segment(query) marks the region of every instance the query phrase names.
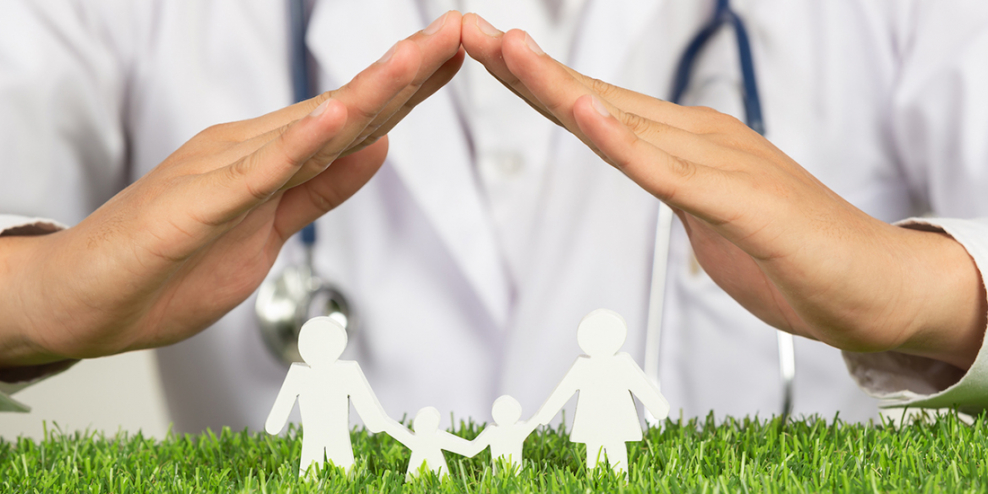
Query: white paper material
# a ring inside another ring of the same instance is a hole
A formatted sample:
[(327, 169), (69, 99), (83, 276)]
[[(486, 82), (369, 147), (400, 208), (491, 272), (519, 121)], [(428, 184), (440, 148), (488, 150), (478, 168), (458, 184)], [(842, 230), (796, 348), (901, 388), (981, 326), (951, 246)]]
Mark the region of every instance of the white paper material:
[(380, 432), (390, 420), (371, 389), (357, 362), (337, 360), (347, 345), (346, 331), (339, 323), (328, 317), (315, 317), (304, 324), (300, 331), (298, 344), (299, 352), (305, 363), (293, 363), (266, 421), (265, 428), (269, 434), (277, 434), (282, 430), (297, 399), (304, 429), (300, 466), (300, 477), (314, 462), (322, 462), (323, 458), (349, 471), (354, 462), (349, 433), (349, 411), (351, 402), (370, 432)]
[(412, 421), (412, 431), (388, 417), (356, 362), (338, 360), (347, 344), (346, 330), (330, 317), (316, 317), (301, 327), (298, 344), (299, 352), (305, 362), (292, 365), (265, 424), (268, 433), (277, 434), (282, 430), (296, 401), (299, 405), (304, 429), (299, 475), (303, 475), (310, 465), (324, 459), (349, 471), (355, 462), (349, 434), (349, 409), (351, 402), (370, 432), (384, 431), (411, 450), (406, 480), (414, 479), (424, 467), (443, 478), (450, 472), (442, 451), (472, 457), (489, 446), (494, 466), (507, 463), (515, 473), (523, 468), (523, 442), (537, 425), (550, 422), (573, 394), (580, 392), (570, 440), (587, 444), (587, 467), (592, 469), (605, 459), (615, 471), (627, 472), (627, 441), (641, 441), (643, 435), (634, 399), (638, 398), (652, 415), (660, 420), (668, 416), (669, 405), (656, 386), (626, 352), (617, 353), (627, 337), (627, 326), (623, 318), (613, 311), (599, 309), (584, 317), (577, 330), (577, 340), (585, 355), (579, 357), (535, 416), (520, 422), (522, 408), (518, 401), (509, 395), (500, 396), (491, 407), (495, 424), (489, 424), (472, 442), (439, 429), (441, 413), (434, 407), (421, 408)]
[(627, 472), (627, 448), (625, 442), (642, 440), (642, 431), (634, 399), (638, 398), (658, 421), (668, 416), (669, 404), (630, 355), (624, 352), (618, 353), (627, 336), (627, 324), (619, 314), (605, 309), (598, 309), (585, 316), (580, 323), (577, 332), (578, 345), (587, 354), (579, 357), (533, 419), (542, 424), (548, 424), (575, 392), (579, 393), (570, 439), (574, 442), (586, 443), (587, 449), (587, 468), (592, 469), (606, 459), (615, 471)]
[(411, 456), (406, 474), (406, 480), (411, 480), (418, 475), (423, 465), (440, 477), (447, 477), (449, 469), (442, 452), (444, 450), (453, 452), (465, 456), (472, 456), (477, 453), (470, 454), (474, 448), (471, 442), (438, 428), (441, 418), (440, 413), (435, 407), (426, 407), (419, 410), (412, 422), (413, 432), (397, 423), (387, 428), (386, 432), (411, 450)]

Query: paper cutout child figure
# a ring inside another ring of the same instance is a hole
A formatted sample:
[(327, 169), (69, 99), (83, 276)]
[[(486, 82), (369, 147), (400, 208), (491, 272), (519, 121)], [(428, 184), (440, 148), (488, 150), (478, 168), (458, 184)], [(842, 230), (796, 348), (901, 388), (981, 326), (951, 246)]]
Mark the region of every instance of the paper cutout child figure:
[(473, 448), (471, 442), (440, 429), (440, 412), (435, 407), (426, 407), (419, 410), (413, 420), (412, 426), (414, 433), (395, 421), (390, 421), (385, 429), (388, 434), (411, 450), (411, 456), (406, 474), (406, 480), (410, 480), (417, 476), (423, 464), (441, 478), (447, 476), (449, 469), (442, 452), (444, 450), (468, 457), (473, 456), (477, 453), (470, 454)]
[(301, 477), (312, 463), (323, 461), (324, 457), (337, 466), (349, 470), (355, 461), (350, 440), (349, 412), (351, 402), (369, 431), (380, 432), (390, 420), (373, 392), (357, 362), (338, 360), (347, 345), (346, 331), (339, 323), (328, 317), (316, 317), (306, 322), (300, 330), (298, 342), (299, 352), (305, 363), (293, 363), (281, 388), (265, 424), (265, 430), (270, 434), (279, 434), (286, 422), (297, 398), (304, 428), (299, 473)]
[(642, 430), (633, 396), (637, 397), (657, 420), (668, 417), (669, 404), (629, 354), (623, 352), (617, 353), (627, 337), (627, 325), (620, 315), (610, 310), (598, 309), (581, 319), (577, 332), (578, 345), (587, 354), (579, 357), (533, 419), (541, 424), (548, 424), (574, 393), (579, 392), (573, 425), (570, 437), (571, 441), (587, 444), (587, 469), (593, 469), (606, 458), (615, 471), (627, 472), (627, 442), (643, 440)]
[(522, 453), (524, 441), (538, 425), (534, 418), (526, 421), (519, 421), (522, 411), (520, 403), (510, 395), (504, 395), (495, 400), (492, 407), (492, 416), (495, 423), (487, 425), (484, 429), (470, 444), (474, 447), (466, 456), (473, 457), (489, 445), (491, 449), (492, 464), (496, 473), (499, 460), (511, 464), (515, 472), (519, 471), (523, 465), (523, 458)]

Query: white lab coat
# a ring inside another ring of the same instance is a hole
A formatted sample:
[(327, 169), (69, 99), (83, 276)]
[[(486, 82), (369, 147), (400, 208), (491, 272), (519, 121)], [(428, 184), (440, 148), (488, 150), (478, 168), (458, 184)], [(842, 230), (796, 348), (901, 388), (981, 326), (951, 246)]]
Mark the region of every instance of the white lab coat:
[[(631, 326), (625, 349), (641, 362), (657, 201), (505, 91), (500, 96), (479, 89), (482, 69), (470, 64), (452, 85), (424, 103), (391, 133), (389, 158), (377, 176), (349, 201), (320, 220), (316, 268), (342, 288), (360, 312), (362, 330), (348, 350), (359, 361), (386, 410), (396, 418), (428, 405), (485, 421), (494, 398), (507, 392), (520, 400), (527, 416), (536, 410), (579, 353), (574, 333), (581, 316), (601, 306), (620, 312)], [(147, 172), (198, 131), (214, 123), (256, 116), (291, 103), (286, 8), (282, 1), (23, 1), (0, 4), (0, 150), (0, 213), (47, 217), (73, 225), (133, 178)], [(988, 213), (988, 5), (981, 2), (929, 2), (734, 0), (751, 37), (769, 139), (835, 191), (874, 217), (891, 222), (927, 212), (958, 218), (988, 217)], [(773, 414), (781, 408), (781, 393), (775, 332), (742, 309), (697, 268), (681, 225), (672, 234), (661, 359), (662, 392), (685, 416)], [(253, 297), (200, 335), (158, 352), (164, 385), (177, 431), (223, 426), (260, 428), (286, 372), (263, 347), (253, 317)], [(707, 2), (587, 0), (571, 42), (542, 47), (586, 74), (658, 97), (667, 96), (676, 60), (711, 10)], [(316, 3), (307, 42), (319, 68), (319, 89), (334, 89), (455, 1), (327, 0)], [(876, 402), (857, 387), (837, 350), (797, 337), (795, 411), (860, 421), (876, 415)], [(741, 116), (736, 49), (729, 31), (705, 49), (687, 100)], [(493, 2), (482, 14), (499, 27), (539, 28)], [(968, 251), (988, 252), (988, 224), (962, 221)], [(271, 273), (302, 259), (295, 243), (288, 245)], [(871, 370), (857, 366), (858, 381)]]

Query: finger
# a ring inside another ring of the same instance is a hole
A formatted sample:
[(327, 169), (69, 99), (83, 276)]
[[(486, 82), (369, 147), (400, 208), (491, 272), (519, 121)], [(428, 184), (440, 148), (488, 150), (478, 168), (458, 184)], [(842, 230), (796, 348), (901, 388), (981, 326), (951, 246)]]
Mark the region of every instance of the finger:
[(342, 157), (357, 152), (370, 145), (389, 132), (418, 105), (448, 83), (455, 75), (463, 64), (465, 53), (461, 48), (453, 57), (448, 60), (438, 69), (418, 89), (398, 110), (391, 114), (389, 119), (378, 126), (359, 143), (353, 145), (341, 154)]
[(504, 61), (501, 50), (504, 33), (493, 26), (479, 15), (473, 13), (469, 13), (463, 16), (461, 38), (462, 44), (468, 54), (483, 65), (503, 85), (529, 104), (534, 109), (545, 117), (558, 125), (562, 125), (518, 79), (508, 68)]
[[(412, 80), (421, 64), (422, 55), (418, 45), (403, 39), (390, 52), (359, 74), (346, 85), (331, 93), (333, 101), (338, 101), (346, 107), (348, 117), (346, 125), (307, 158), (296, 171), (296, 175), (284, 183), (283, 187), (292, 187), (318, 174), (355, 141), (378, 115)], [(248, 140), (238, 145), (238, 151), (246, 155), (256, 149), (261, 149), (282, 134), (293, 124), (289, 123), (281, 127)]]
[(338, 100), (332, 99), (326, 101), (309, 115), (288, 127), (278, 136), (256, 151), (225, 167), (197, 176), (194, 185), (200, 210), (200, 221), (205, 224), (215, 226), (231, 220), (266, 200), (292, 178), (309, 158), (337, 136), (348, 120), (348, 108)]
[[(594, 144), (583, 135), (573, 116), (573, 106), (580, 97), (593, 94), (607, 107), (610, 113), (641, 138), (680, 158), (691, 161), (707, 164), (714, 154), (723, 155), (727, 150), (688, 131), (666, 123), (653, 121), (639, 113), (629, 113), (610, 103), (580, 81), (595, 81), (567, 68), (544, 54), (533, 52), (531, 38), (523, 31), (511, 31), (505, 35), (501, 46), (506, 50), (505, 57), (495, 57), (514, 65), (510, 74), (517, 74), (523, 79), (514, 79), (521, 89), (530, 93), (535, 101), (598, 154)], [(647, 112), (650, 105), (667, 103), (640, 94), (642, 99), (625, 98), (636, 103), (635, 110)], [(597, 81), (596, 86), (617, 95), (613, 88), (620, 89)], [(520, 53), (512, 58), (509, 53)], [(475, 49), (482, 43), (474, 43)], [(474, 16), (480, 22), (479, 16)], [(465, 29), (464, 36), (468, 35)]]
[[(460, 14), (455, 11), (450, 11), (436, 19), (430, 26), (402, 40), (398, 44), (410, 43), (419, 49), (421, 56), (421, 62), (415, 69), (411, 78), (401, 85), (400, 90), (404, 90), (408, 84), (419, 84), (428, 79), (431, 74), (447, 60), (455, 55), (459, 47), (460, 27)], [(235, 132), (231, 130), (231, 140), (245, 141), (288, 125), (308, 114), (323, 101), (329, 98), (346, 99), (342, 95), (350, 92), (355, 82), (370, 73), (381, 64), (379, 60), (360, 73), (349, 83), (336, 90), (326, 92), (315, 97), (253, 119), (237, 122)], [(391, 96), (398, 96), (397, 92)]]
[(329, 99), (338, 100), (346, 106), (352, 121), (348, 121), (349, 135), (354, 138), (396, 96), (414, 79), (421, 64), (422, 54), (418, 45), (403, 39), (395, 44), (378, 60), (356, 75), (350, 82), (336, 90), (323, 93), (315, 97), (254, 119), (227, 124), (235, 128), (226, 131), (228, 140), (241, 141), (237, 147), (246, 154), (262, 147), (274, 137), (283, 133), (284, 129), (309, 113), (317, 106)]
[(282, 241), (346, 200), (364, 185), (376, 172), (384, 161), (388, 147), (388, 142), (386, 137), (360, 151), (339, 159), (329, 168), (307, 182), (284, 192), (276, 212), (274, 227)]
[[(333, 99), (338, 98), (346, 104), (349, 116), (346, 126), (335, 136), (321, 147), (301, 168), (297, 174), (288, 181), (286, 187), (297, 185), (320, 173), (342, 153), (356, 141), (361, 141), (367, 127), (407, 88), (417, 74), (421, 64), (423, 55), (420, 47), (415, 43), (405, 40), (396, 45), (394, 55), (384, 65), (395, 65), (387, 80), (360, 73), (351, 82), (333, 93)], [(405, 60), (393, 61), (402, 55), (407, 55)]]
[(597, 96), (623, 111), (637, 114), (654, 121), (662, 123), (695, 133), (706, 133), (716, 130), (709, 118), (711, 110), (704, 108), (683, 106), (610, 84), (599, 79), (586, 76), (563, 64), (559, 64), (568, 74), (595, 93)]
[[(426, 83), (430, 83), (431, 95), (454, 76), (462, 62), (446, 65), (450, 60), (457, 58), (460, 51), (460, 38), (461, 14), (456, 11), (449, 11), (438, 18), (424, 29), (407, 38), (420, 46), (423, 56), (419, 70), (412, 82), (397, 95), (378, 115), (369, 125), (358, 141), (362, 141), (379, 127), (390, 121), (392, 117), (404, 107), (408, 101), (416, 97)], [(440, 78), (445, 77), (445, 81), (436, 86), (434, 77), (440, 70), (444, 71)], [(423, 96), (417, 100), (421, 102), (426, 96)]]
[[(636, 113), (649, 119), (694, 132), (707, 132), (711, 127), (708, 109), (685, 107), (612, 85), (597, 79), (586, 76), (547, 56), (542, 56), (541, 63), (560, 70), (552, 70), (553, 81), (550, 87), (554, 84), (575, 82), (586, 88), (608, 103), (626, 112)], [(503, 51), (504, 34), (476, 14), (466, 14), (463, 19), (462, 40), (467, 52), (481, 63), (508, 88), (524, 99), (538, 111), (552, 120), (556, 120), (538, 97), (526, 84), (526, 79), (510, 70)]]
[(731, 209), (722, 207), (724, 202), (729, 202), (724, 172), (677, 157), (642, 139), (609, 113), (597, 98), (587, 95), (579, 98), (575, 105), (574, 116), (580, 129), (597, 148), (605, 159), (645, 189), (668, 204), (714, 224), (723, 224)]
[[(532, 38), (526, 32), (519, 30), (511, 30), (503, 36), (501, 49), (506, 67), (518, 80), (517, 84), (523, 85), (542, 106), (560, 121), (562, 125), (586, 142), (591, 145), (583, 135), (572, 115), (573, 104), (582, 96), (592, 94), (592, 90), (583, 84), (541, 50)], [(597, 98), (615, 114), (617, 109), (603, 98)]]
[[(415, 76), (383, 105), (377, 108), (356, 108), (357, 113), (366, 118), (352, 119), (347, 125), (359, 130), (355, 135), (345, 130), (340, 138), (331, 142), (323, 149), (314, 155), (284, 187), (290, 187), (300, 184), (324, 170), (326, 166), (338, 157), (359, 150), (375, 141), (393, 127), (417, 104), (440, 88), (453, 77), (462, 62), (462, 57), (459, 53), (460, 17), (458, 12), (450, 11), (437, 19), (428, 27), (405, 40), (419, 47), (422, 58)], [(256, 148), (277, 134), (277, 130), (261, 135), (243, 144), (246, 149)], [(344, 98), (356, 85), (359, 75), (350, 83), (331, 93), (334, 98)], [(414, 105), (408, 106), (409, 100), (415, 100)], [(386, 130), (378, 131), (383, 125)], [(354, 99), (360, 101), (360, 95)], [(355, 108), (350, 108), (352, 115)]]

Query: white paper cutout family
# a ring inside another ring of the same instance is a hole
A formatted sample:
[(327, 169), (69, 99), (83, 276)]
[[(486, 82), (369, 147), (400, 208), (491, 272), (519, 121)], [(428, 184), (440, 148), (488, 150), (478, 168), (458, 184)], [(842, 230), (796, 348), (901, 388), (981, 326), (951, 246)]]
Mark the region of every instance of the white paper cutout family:
[(299, 352), (305, 362), (292, 365), (265, 424), (268, 434), (281, 433), (297, 398), (304, 430), (300, 466), (300, 477), (313, 462), (331, 461), (337, 466), (349, 470), (354, 462), (349, 425), (349, 412), (351, 402), (369, 432), (385, 432), (411, 450), (407, 478), (413, 478), (423, 465), (441, 477), (449, 472), (442, 450), (471, 458), (490, 445), (492, 459), (496, 467), (499, 459), (520, 470), (522, 464), (522, 447), (525, 439), (539, 425), (548, 424), (575, 392), (579, 393), (570, 440), (586, 444), (588, 470), (606, 459), (615, 471), (627, 472), (627, 442), (640, 441), (643, 436), (634, 397), (657, 419), (666, 418), (669, 404), (629, 354), (618, 351), (626, 340), (627, 326), (620, 314), (600, 308), (581, 319), (577, 332), (578, 345), (586, 354), (579, 357), (537, 413), (527, 421), (520, 421), (522, 410), (518, 401), (506, 394), (493, 403), (492, 414), (495, 424), (488, 424), (475, 440), (469, 441), (439, 429), (440, 413), (435, 407), (424, 407), (414, 416), (411, 430), (387, 416), (356, 361), (338, 360), (347, 345), (347, 335), (342, 326), (328, 317), (313, 318), (304, 324), (299, 335)]

